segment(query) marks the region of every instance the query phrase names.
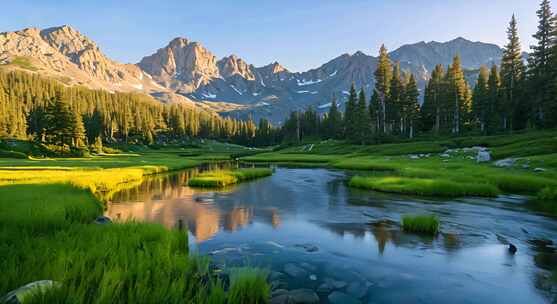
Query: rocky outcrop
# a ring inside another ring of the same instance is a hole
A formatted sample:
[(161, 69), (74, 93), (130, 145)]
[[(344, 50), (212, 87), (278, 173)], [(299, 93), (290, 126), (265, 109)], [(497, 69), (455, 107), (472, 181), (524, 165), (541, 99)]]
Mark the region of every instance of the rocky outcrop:
[(138, 64), (139, 67), (151, 75), (159, 83), (173, 89), (181, 90), (185, 93), (191, 93), (201, 86), (209, 82), (214, 79), (218, 79), (220, 75), (216, 62), (216, 57), (197, 42), (192, 42), (184, 38), (175, 38), (165, 47), (160, 49), (154, 54), (143, 58)]

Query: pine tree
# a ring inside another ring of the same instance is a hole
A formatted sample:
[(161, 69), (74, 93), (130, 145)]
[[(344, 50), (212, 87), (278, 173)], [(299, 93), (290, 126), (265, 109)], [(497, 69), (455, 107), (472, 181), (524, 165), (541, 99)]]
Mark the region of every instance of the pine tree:
[(517, 23), (514, 15), (513, 14), (507, 31), (508, 39), (508, 44), (504, 47), (503, 56), (501, 64), (501, 85), (502, 99), (500, 103), (502, 130), (511, 130), (512, 128), (514, 117), (514, 109), (517, 107), (520, 95), (521, 83), (523, 79), (524, 67), (524, 63), (523, 65), (520, 43), (518, 35)]
[(484, 134), (486, 133), (486, 129), (487, 121), (489, 97), (488, 90), (488, 86), (489, 70), (485, 65), (481, 65), (479, 75), (474, 88), (472, 100), (472, 110), (473, 116), (475, 121), (479, 124), (481, 133)]
[(368, 109), (369, 109), (370, 124), (371, 128), (371, 135), (375, 135), (379, 132), (380, 128), (380, 117), (378, 113), (380, 112), (379, 109), (380, 106), (379, 95), (378, 91), (375, 88), (373, 91), (372, 97), (371, 97)]
[(448, 102), (450, 122), (452, 126), (450, 131), (457, 136), (461, 134), (462, 125), (467, 114), (467, 93), (468, 88), (461, 66), (460, 56), (457, 55), (454, 59), (452, 64), (448, 70), (448, 86), (447, 90), (448, 96), (447, 100)]
[(359, 93), (357, 109), (357, 114), (356, 112), (357, 118), (357, 136), (356, 140), (362, 144), (363, 144), (369, 139), (370, 121), (369, 117), (369, 113), (367, 109), (365, 93), (363, 87)]
[(49, 127), (47, 131), (52, 137), (52, 142), (61, 145), (71, 145), (73, 138), (73, 132), (72, 128), (75, 117), (70, 108), (68, 103), (61, 93), (57, 93), (51, 102), (51, 104), (48, 110), (48, 115)]
[(487, 103), (486, 107), (485, 124), (485, 134), (489, 135), (495, 132), (501, 124), (500, 125), (501, 116), (499, 113), (503, 112), (500, 110), (501, 98), (501, 84), (500, 75), (495, 64), (494, 64), (491, 69), (488, 80), (487, 89)]
[[(539, 19), (538, 30), (533, 36), (537, 41), (537, 45), (531, 46), (532, 52), (528, 59), (528, 73), (530, 97), (533, 101), (533, 117), (534, 121), (538, 127), (544, 127), (547, 123), (546, 113), (553, 100), (551, 92), (552, 69), (550, 65), (551, 53), (555, 45), (555, 28), (549, 0), (543, 0), (537, 13)], [(516, 41), (518, 41), (517, 34), (510, 31), (516, 32), (516, 23), (514, 15), (511, 24), (509, 36), (510, 41), (514, 35)], [(503, 87), (508, 87), (508, 77), (504, 71), (502, 66)], [(514, 106), (514, 100), (508, 101), (510, 106)], [(510, 99), (510, 96), (505, 97)]]
[(329, 138), (338, 139), (342, 138), (342, 115), (338, 108), (336, 101), (336, 97), (333, 95), (331, 102), (331, 106), (329, 110), (328, 116), (328, 127), (329, 133), (327, 137)]
[(76, 111), (71, 112), (72, 115), (69, 126), (68, 126), (71, 131), (71, 140), (72, 146), (77, 147), (81, 147), (87, 144), (85, 138), (86, 140), (86, 132), (84, 127), (83, 120), (81, 114)]
[(426, 131), (433, 131), (435, 135), (440, 135), (442, 116), (444, 112), (446, 90), (445, 73), (442, 65), (436, 65), (436, 66), (426, 87), (422, 109), (422, 128)]
[(354, 83), (353, 83), (350, 89), (348, 101), (346, 102), (345, 115), (345, 135), (347, 139), (352, 140), (357, 140), (358, 134), (357, 117), (357, 94)]
[(386, 47), (382, 45), (380, 50), (378, 64), (376, 71), (374, 72), (375, 80), (375, 90), (377, 91), (378, 109), (377, 114), (379, 118), (379, 129), (383, 134), (387, 134), (387, 127), (386, 123), (387, 119), (387, 114), (386, 103), (389, 96), (390, 86), (391, 86), (392, 70), (390, 59), (389, 59)]
[(415, 78), (413, 74), (410, 74), (405, 90), (405, 94), (403, 106), (403, 109), (406, 133), (410, 139), (414, 138), (415, 134), (416, 126), (420, 118), (420, 107), (418, 99), (419, 97), (419, 92), (418, 85)]
[(401, 71), (400, 63), (398, 62), (394, 65), (393, 69), (389, 92), (386, 105), (386, 112), (387, 122), (389, 133), (393, 133), (394, 131), (399, 130), (397, 132), (402, 133), (401, 130), (402, 126), (400, 112), (401, 114), (401, 106), (404, 95), (404, 87), (402, 78)]

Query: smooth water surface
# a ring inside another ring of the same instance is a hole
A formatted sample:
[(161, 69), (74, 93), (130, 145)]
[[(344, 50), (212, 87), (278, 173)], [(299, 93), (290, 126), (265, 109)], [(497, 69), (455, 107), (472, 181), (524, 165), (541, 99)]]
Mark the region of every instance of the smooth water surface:
[[(267, 267), (272, 270), (271, 279), (275, 288), (287, 289), (308, 288), (317, 291), (322, 303), (328, 303), (328, 295), (336, 290), (364, 303), (547, 303), (553, 299), (551, 272), (557, 262), (553, 241), (557, 240), (557, 221), (534, 213), (524, 207), (524, 197), (508, 196), (490, 200), (474, 198), (437, 200), (381, 194), (374, 192), (351, 189), (346, 186), (346, 172), (321, 169), (299, 169), (277, 168), (273, 176), (246, 183), (221, 191), (193, 189), (185, 186), (188, 178), (197, 173), (197, 169), (149, 178), (138, 187), (118, 193), (114, 196), (107, 212), (110, 217), (122, 220), (131, 219), (161, 223), (170, 228), (181, 226), (189, 230), (192, 250), (211, 255), (214, 262), (226, 266), (245, 265)], [(435, 238), (401, 232), (399, 224), (403, 214), (437, 214), (441, 221), (441, 233)], [(515, 256), (508, 253), (507, 246), (509, 242), (519, 247)]]

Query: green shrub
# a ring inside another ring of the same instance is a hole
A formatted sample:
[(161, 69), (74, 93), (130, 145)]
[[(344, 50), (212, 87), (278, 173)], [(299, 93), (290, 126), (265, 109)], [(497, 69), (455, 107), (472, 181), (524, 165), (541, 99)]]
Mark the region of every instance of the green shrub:
[(237, 268), (231, 270), (230, 277), (230, 288), (228, 292), (228, 304), (258, 304), (269, 303), (270, 295), (270, 287), (266, 280), (270, 271), (266, 270), (253, 268)]
[(405, 215), (402, 220), (402, 224), (404, 231), (408, 232), (419, 233), (430, 234), (434, 235), (438, 233), (439, 227), (439, 222), (438, 218), (434, 215)]

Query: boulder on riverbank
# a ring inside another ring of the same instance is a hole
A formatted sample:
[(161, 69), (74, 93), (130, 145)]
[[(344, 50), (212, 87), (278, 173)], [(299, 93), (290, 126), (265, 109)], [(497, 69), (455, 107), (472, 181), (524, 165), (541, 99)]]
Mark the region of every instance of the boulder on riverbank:
[(488, 152), (490, 151), (481, 150), (483, 151), (478, 151), (476, 158), (477, 163), (480, 163), (487, 162), (491, 161), (491, 154)]
[(99, 216), (95, 219), (94, 223), (97, 224), (102, 224), (100, 225), (108, 224), (112, 223), (112, 221), (109, 217), (105, 216)]
[(35, 295), (46, 292), (52, 289), (61, 287), (61, 283), (56, 281), (48, 280), (42, 280), (40, 281), (36, 281), (25, 285), (17, 289), (10, 292), (1, 298), (0, 299), (0, 303), (15, 304), (26, 303), (24, 302)]
[(516, 159), (512, 158), (507, 158), (505, 159), (499, 160), (495, 162), (495, 166), (497, 167), (504, 168), (509, 168), (514, 166), (515, 165)]

